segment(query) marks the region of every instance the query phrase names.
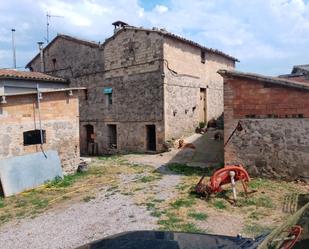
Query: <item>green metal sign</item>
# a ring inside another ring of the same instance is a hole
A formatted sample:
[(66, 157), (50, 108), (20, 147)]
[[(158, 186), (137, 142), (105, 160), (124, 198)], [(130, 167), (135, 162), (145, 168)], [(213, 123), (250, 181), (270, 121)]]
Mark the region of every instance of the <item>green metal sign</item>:
[(104, 94), (111, 94), (112, 92), (112, 88), (104, 88), (103, 91), (104, 89)]

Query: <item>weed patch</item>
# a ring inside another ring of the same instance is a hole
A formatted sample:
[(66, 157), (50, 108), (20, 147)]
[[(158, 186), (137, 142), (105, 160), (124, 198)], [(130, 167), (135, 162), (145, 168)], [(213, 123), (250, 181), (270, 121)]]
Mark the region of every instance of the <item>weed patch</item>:
[(273, 208), (274, 206), (274, 205), (271, 198), (266, 196), (261, 197), (255, 198), (256, 197), (251, 198), (247, 198), (239, 199), (237, 203), (237, 205), (241, 207), (242, 206), (254, 206), (258, 207)]
[(149, 176), (144, 176), (141, 178), (137, 180), (137, 182), (148, 183), (148, 182), (152, 182), (158, 179), (158, 176), (155, 176), (151, 175)]
[(178, 229), (183, 232), (195, 233), (204, 232), (202, 229), (198, 228), (195, 224), (191, 223), (183, 223), (185, 224), (181, 224)]
[(206, 220), (208, 216), (206, 215), (208, 214), (197, 212), (190, 212), (189, 214), (188, 212), (188, 217), (192, 218), (196, 220), (203, 221), (201, 220)]
[(248, 224), (244, 226), (243, 232), (251, 236), (256, 237), (256, 236), (270, 232), (272, 229), (268, 226), (263, 225), (256, 223), (251, 223), (253, 224)]
[(33, 199), (32, 201), (31, 199), (31, 203), (37, 208), (40, 209), (45, 208), (48, 204), (48, 200), (44, 199)]
[(213, 204), (215, 208), (220, 209), (226, 209), (226, 207), (225, 203), (221, 200), (215, 200)]
[(2, 197), (0, 197), (0, 208), (3, 208), (4, 206), (4, 201)]
[(191, 198), (187, 198), (189, 199), (179, 199), (170, 204), (171, 206), (172, 207), (176, 209), (178, 209), (182, 207), (190, 207), (195, 204), (195, 199)]
[(9, 221), (12, 217), (12, 215), (10, 214), (5, 214), (0, 216), (0, 221), (4, 223), (5, 222)]
[(46, 188), (65, 188), (70, 186), (78, 180), (78, 179), (87, 175), (87, 173), (76, 173), (72, 175), (67, 175), (62, 179), (61, 177), (57, 177), (52, 181), (51, 181), (46, 184)]
[(192, 167), (185, 165), (187, 164), (172, 163), (170, 164), (168, 164), (167, 167), (169, 170), (175, 173), (187, 176), (200, 176), (204, 174), (208, 174), (207, 175), (211, 172), (210, 171), (209, 169), (205, 169), (198, 167)]

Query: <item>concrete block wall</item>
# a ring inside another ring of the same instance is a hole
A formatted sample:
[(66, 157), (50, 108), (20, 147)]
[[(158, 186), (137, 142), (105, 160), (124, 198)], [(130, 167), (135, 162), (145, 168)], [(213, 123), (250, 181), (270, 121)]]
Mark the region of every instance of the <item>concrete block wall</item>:
[[(46, 144), (43, 146), (45, 150), (57, 150), (60, 156), (63, 169), (65, 173), (70, 173), (76, 171), (79, 161), (79, 121), (77, 92), (70, 98), (66, 92), (60, 92), (56, 93), (43, 93), (43, 98), (41, 102), (41, 111), (42, 129), (46, 131)], [(7, 104), (0, 104), (0, 141), (3, 141), (0, 145), (0, 158), (7, 158), (41, 151), (40, 145), (23, 145), (23, 132), (36, 129), (39, 129), (39, 124), (38, 111), (36, 103), (36, 95), (7, 96)]]
[(227, 140), (240, 120), (243, 127), (243, 131), (237, 131), (225, 149), (225, 164), (242, 163), (247, 168), (252, 176), (261, 176), (291, 180), (300, 179), (308, 181), (309, 173), (309, 137), (307, 136), (309, 129), (309, 112), (307, 107), (309, 106), (309, 91), (300, 90), (292, 88), (270, 85), (266, 82), (257, 81), (234, 77), (225, 79), (224, 88), (224, 139)]

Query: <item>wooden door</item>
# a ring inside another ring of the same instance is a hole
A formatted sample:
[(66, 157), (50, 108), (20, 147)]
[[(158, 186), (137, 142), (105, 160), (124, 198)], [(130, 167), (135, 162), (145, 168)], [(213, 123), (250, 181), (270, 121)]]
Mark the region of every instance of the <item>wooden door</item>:
[(200, 88), (199, 109), (199, 122), (206, 122), (206, 89), (204, 88)]

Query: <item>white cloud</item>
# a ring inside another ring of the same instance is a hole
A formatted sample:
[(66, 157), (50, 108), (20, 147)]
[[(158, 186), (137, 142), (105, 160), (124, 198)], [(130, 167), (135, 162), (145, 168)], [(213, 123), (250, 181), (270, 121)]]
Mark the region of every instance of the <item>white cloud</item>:
[(154, 9), (154, 11), (160, 14), (164, 13), (168, 11), (168, 7), (163, 5), (156, 5)]
[[(122, 20), (132, 25), (148, 27), (163, 27), (170, 31), (196, 41), (206, 46), (219, 49), (238, 57), (241, 61), (238, 68), (267, 74), (286, 73), (287, 68), (295, 64), (309, 63), (309, 53), (307, 53), (309, 40), (309, 2), (304, 0), (271, 0), (267, 1), (255, 0), (190, 0), (169, 0), (166, 4), (158, 3), (150, 10), (146, 10), (139, 0), (120, 0), (116, 1), (108, 0), (12, 0), (3, 2), (0, 6), (1, 13), (0, 20), (0, 35), (1, 49), (7, 51), (11, 50), (11, 28), (16, 28), (16, 44), (19, 51), (19, 64), (25, 64), (31, 55), (37, 48), (36, 42), (43, 39), (46, 35), (46, 12), (50, 11), (52, 15), (61, 15), (65, 18), (52, 18), (50, 24), (50, 32), (52, 37), (59, 33), (66, 33), (91, 40), (101, 41), (113, 34), (112, 22), (116, 20)], [(0, 67), (9, 67), (11, 63), (10, 52), (2, 54), (0, 61)], [(163, 19), (160, 15), (164, 15)]]

